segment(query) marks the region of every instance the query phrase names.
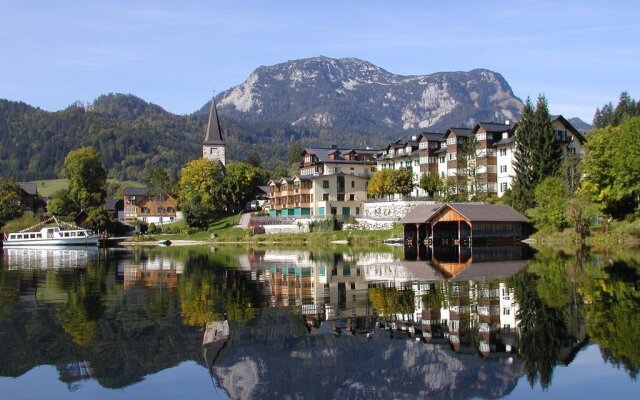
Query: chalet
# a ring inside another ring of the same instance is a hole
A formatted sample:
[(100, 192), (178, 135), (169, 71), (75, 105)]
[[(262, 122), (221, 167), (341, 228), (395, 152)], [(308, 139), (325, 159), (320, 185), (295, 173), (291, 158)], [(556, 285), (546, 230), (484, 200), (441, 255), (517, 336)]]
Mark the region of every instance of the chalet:
[(160, 224), (173, 222), (177, 220), (177, 202), (173, 197), (167, 194), (157, 195), (146, 188), (124, 188), (124, 218), (125, 222), (130, 222), (138, 220), (150, 223)]
[(20, 188), (20, 197), (21, 195), (20, 203), (23, 209), (31, 211), (37, 214), (43, 212), (45, 205), (45, 201), (38, 195), (36, 183), (32, 182), (19, 182), (18, 185)]
[(403, 224), (405, 241), (414, 244), (430, 243), (435, 244), (443, 244), (489, 242), (501, 242), (520, 241), (526, 237), (529, 227), (529, 220), (523, 215), (506, 205), (477, 204), (468, 203), (460, 204), (448, 203), (446, 204), (423, 205), (415, 208), (399, 222)]

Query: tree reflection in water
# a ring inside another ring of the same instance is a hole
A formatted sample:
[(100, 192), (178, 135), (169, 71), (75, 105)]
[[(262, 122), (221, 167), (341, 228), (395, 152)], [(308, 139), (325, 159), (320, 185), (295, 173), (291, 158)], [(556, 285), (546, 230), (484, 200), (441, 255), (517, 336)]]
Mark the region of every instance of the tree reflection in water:
[[(18, 376), (39, 365), (56, 365), (62, 381), (77, 389), (82, 379), (93, 379), (108, 388), (121, 388), (190, 359), (203, 364), (201, 343), (206, 322), (229, 318), (234, 344), (226, 347), (214, 370), (229, 383), (241, 373), (250, 372), (255, 395), (298, 395), (392, 396), (419, 397), (426, 394), (443, 398), (499, 397), (511, 392), (524, 372), (530, 384), (550, 388), (556, 364), (568, 364), (589, 339), (599, 344), (603, 359), (637, 377), (640, 364), (640, 300), (637, 255), (601, 256), (582, 251), (575, 257), (554, 251), (540, 250), (528, 266), (509, 278), (500, 273), (519, 264), (510, 251), (487, 250), (439, 263), (418, 262), (406, 263), (387, 253), (285, 251), (204, 250), (195, 248), (165, 251), (139, 251), (110, 254), (76, 269), (0, 270), (0, 359), (0, 376)], [(317, 335), (316, 327), (326, 319), (350, 321), (331, 336)], [(386, 323), (373, 336), (358, 335), (361, 316)], [(243, 270), (230, 264), (241, 255), (250, 261)], [(226, 389), (247, 394), (249, 386), (246, 382)], [(394, 327), (409, 329), (392, 336), (383, 328)], [(494, 263), (495, 252), (506, 258)]]

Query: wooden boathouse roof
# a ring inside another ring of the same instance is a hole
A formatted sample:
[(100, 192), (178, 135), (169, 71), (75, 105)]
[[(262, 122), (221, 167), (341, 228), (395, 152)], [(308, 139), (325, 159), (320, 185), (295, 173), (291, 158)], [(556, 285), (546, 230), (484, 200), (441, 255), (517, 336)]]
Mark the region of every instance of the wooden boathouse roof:
[(447, 203), (443, 204), (421, 205), (415, 208), (399, 221), (403, 224), (415, 224), (431, 222), (440, 214), (448, 209), (452, 209), (469, 222), (530, 222), (525, 216), (507, 205), (480, 204), (466, 203)]

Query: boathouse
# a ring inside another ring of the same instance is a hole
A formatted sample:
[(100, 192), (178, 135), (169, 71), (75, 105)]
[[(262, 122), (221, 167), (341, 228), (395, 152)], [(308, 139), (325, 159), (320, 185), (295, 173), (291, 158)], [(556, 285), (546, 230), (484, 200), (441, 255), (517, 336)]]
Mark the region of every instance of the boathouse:
[(509, 206), (503, 205), (463, 203), (448, 203), (444, 204), (422, 205), (415, 208), (400, 221), (403, 225), (403, 234), (405, 243), (410, 245), (425, 244), (445, 245), (496, 242), (504, 242), (519, 241), (525, 238), (529, 230), (529, 221), (526, 217)]

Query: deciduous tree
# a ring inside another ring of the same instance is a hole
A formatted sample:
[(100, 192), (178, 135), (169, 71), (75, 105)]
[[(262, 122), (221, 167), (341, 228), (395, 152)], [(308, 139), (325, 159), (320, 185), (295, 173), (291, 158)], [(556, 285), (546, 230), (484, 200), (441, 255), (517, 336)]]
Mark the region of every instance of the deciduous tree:
[(69, 152), (65, 159), (62, 171), (61, 176), (69, 180), (69, 191), (67, 197), (71, 207), (75, 211), (102, 206), (106, 194), (105, 190), (106, 180), (106, 172), (100, 159), (100, 154), (91, 147), (82, 147), (73, 151)]
[(22, 214), (21, 199), (21, 187), (11, 178), (0, 177), (0, 228), (8, 221), (18, 217)]

